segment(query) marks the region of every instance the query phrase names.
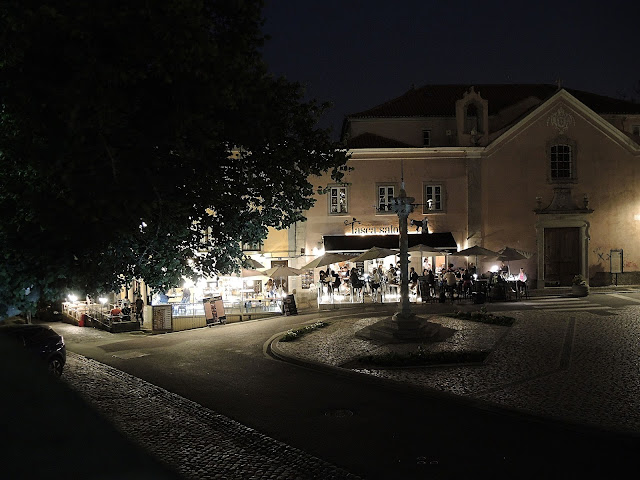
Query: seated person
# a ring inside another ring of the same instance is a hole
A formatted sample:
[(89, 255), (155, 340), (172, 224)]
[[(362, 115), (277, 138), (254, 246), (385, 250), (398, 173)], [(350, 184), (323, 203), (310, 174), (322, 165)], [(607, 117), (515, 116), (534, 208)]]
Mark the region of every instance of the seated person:
[(126, 303), (121, 310), (123, 320), (127, 321), (131, 320), (130, 319), (131, 308), (130, 308), (128, 303)]
[(457, 280), (454, 272), (453, 271), (449, 271), (445, 273), (444, 278), (444, 285), (446, 288), (446, 290), (450, 292), (452, 296), (457, 284)]
[(336, 271), (331, 270), (331, 277), (333, 280), (331, 287), (332, 285), (332, 290), (336, 290), (335, 291), (339, 290), (340, 284), (341, 284), (341, 280), (339, 275), (334, 272)]
[(508, 265), (505, 265), (504, 262), (502, 262), (499, 271), (503, 277), (507, 277), (509, 272), (509, 270)]
[(526, 289), (526, 286), (527, 276), (525, 272), (523, 267), (521, 267), (517, 278), (517, 285), (518, 291), (521, 295)]
[(390, 266), (386, 274), (387, 283), (389, 284), (393, 284), (397, 283), (396, 275), (396, 271), (392, 263)]
[(360, 291), (364, 285), (363, 281), (359, 279), (358, 273), (356, 268), (354, 267), (353, 266), (350, 273), (349, 282), (354, 291)]

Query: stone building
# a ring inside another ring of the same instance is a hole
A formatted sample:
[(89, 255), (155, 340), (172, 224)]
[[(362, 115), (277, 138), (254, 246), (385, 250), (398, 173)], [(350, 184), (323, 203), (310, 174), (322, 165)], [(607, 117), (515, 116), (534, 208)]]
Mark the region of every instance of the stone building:
[[(550, 85), (426, 85), (363, 112), (347, 115), (341, 135), (351, 155), (342, 184), (332, 184), (328, 176), (311, 179), (318, 186), (327, 187), (312, 209), (306, 212), (307, 221), (292, 226), (288, 231), (272, 233), (261, 248), (263, 256), (275, 258), (275, 250), (281, 250), (280, 259), (298, 268), (312, 260), (318, 251), (361, 251), (382, 241), (397, 242), (397, 217), (390, 209), (390, 200), (399, 193), (403, 174), (406, 194), (415, 198), (416, 206), (410, 218), (418, 231), (423, 221), (429, 231), (412, 237), (410, 243), (424, 243), (439, 253), (478, 245), (495, 251), (507, 246), (535, 253), (523, 263), (534, 287), (570, 284), (574, 276), (580, 273), (594, 285), (611, 283), (611, 271), (623, 270), (619, 283), (632, 283), (640, 268), (640, 104)], [(482, 262), (479, 270), (488, 268), (487, 262)]]

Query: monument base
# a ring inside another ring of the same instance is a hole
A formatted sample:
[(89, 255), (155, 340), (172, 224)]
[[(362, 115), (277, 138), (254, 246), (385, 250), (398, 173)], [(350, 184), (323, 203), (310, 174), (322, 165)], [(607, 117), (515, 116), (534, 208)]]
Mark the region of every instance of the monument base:
[(382, 343), (404, 343), (427, 342), (439, 342), (445, 340), (454, 334), (456, 330), (441, 325), (437, 323), (428, 321), (428, 318), (418, 317), (414, 314), (403, 315), (399, 312), (393, 315), (362, 329), (355, 333), (356, 338), (357, 337)]

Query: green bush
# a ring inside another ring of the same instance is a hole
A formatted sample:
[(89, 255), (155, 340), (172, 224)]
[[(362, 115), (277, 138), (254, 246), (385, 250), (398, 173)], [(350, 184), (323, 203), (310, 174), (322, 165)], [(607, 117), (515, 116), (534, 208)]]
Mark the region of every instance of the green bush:
[(295, 340), (310, 332), (320, 328), (323, 328), (329, 325), (329, 323), (319, 321), (312, 324), (298, 329), (292, 330), (293, 329), (288, 330), (284, 336), (280, 338), (280, 342), (286, 342)]

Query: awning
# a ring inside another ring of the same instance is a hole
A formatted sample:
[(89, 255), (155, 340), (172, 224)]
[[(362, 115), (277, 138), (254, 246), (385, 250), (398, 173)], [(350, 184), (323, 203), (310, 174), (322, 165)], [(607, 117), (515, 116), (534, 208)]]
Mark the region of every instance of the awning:
[[(364, 252), (374, 246), (382, 248), (399, 249), (399, 235), (323, 235), (325, 252), (344, 253)], [(440, 232), (442, 233), (420, 234), (408, 234), (408, 248), (416, 245), (423, 244), (428, 246), (435, 251), (442, 251), (443, 255), (446, 251), (457, 251), (457, 244), (451, 232)]]

